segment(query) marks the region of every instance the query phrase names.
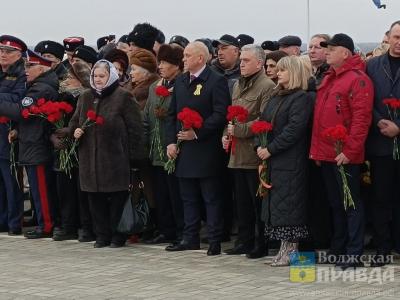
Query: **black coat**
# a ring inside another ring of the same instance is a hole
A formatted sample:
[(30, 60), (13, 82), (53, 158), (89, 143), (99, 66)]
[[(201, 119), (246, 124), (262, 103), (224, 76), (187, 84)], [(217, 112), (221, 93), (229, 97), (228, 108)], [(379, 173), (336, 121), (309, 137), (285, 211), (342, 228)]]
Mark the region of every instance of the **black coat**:
[(21, 99), (20, 103), (0, 102), (0, 115), (4, 115), (18, 122), (19, 156), (19, 163), (22, 165), (36, 165), (40, 164), (51, 163), (52, 159), (52, 146), (49, 139), (52, 131), (52, 126), (48, 121), (38, 117), (30, 117), (24, 120), (21, 115), (22, 110), (36, 104), (37, 100), (41, 98), (48, 100), (57, 100), (59, 84), (57, 76), (54, 71), (50, 70), (41, 75), (32, 82), (28, 83), (28, 87), (25, 98)]
[[(24, 62), (22, 58), (8, 68), (7, 72), (3, 72), (0, 66), (0, 103), (6, 102), (15, 103), (20, 103), (21, 99), (25, 96), (26, 88), (26, 77), (25, 73)], [(0, 124), (0, 158), (9, 160), (10, 154), (10, 145), (8, 141), (8, 133), (10, 128), (8, 124)], [(0, 112), (0, 116), (2, 115)]]
[[(268, 181), (272, 186), (263, 201), (262, 214), (262, 218), (269, 226), (285, 226), (304, 225), (306, 221), (307, 179), (308, 151), (309, 147), (307, 133), (309, 123), (313, 107), (313, 103), (310, 96), (305, 92), (301, 90), (295, 91), (282, 91), (277, 95), (271, 98), (264, 110), (260, 119), (273, 123), (273, 130), (268, 135), (268, 139), (267, 148), (272, 155), (267, 161), (267, 168), (269, 177)], [(259, 144), (257, 138), (255, 144)]]
[[(390, 120), (387, 108), (383, 103), (383, 99), (388, 98), (400, 98), (400, 71), (398, 71), (394, 79), (392, 76), (388, 55), (387, 53), (383, 55), (369, 60), (367, 66), (367, 74), (371, 79), (374, 85), (374, 96), (373, 119), (366, 145), (366, 151), (368, 155), (377, 156), (392, 156), (393, 150), (393, 138), (385, 137), (380, 131), (377, 124), (381, 119), (385, 119)], [(394, 120), (395, 124), (400, 127), (400, 116)]]
[(80, 95), (75, 113), (70, 121), (69, 126), (72, 133), (86, 121), (88, 110), (95, 110), (97, 114), (104, 118), (104, 125), (95, 125), (85, 129), (79, 143), (79, 170), (80, 184), (82, 191), (91, 192), (115, 192), (128, 190), (130, 182), (130, 162), (138, 158), (135, 156), (143, 151), (138, 149), (142, 143), (143, 137), (143, 129), (142, 120), (138, 104), (129, 92), (118, 86), (118, 81), (117, 83), (108, 87), (102, 96), (96, 94), (90, 90), (86, 90)]
[[(198, 139), (182, 142), (176, 165), (176, 176), (188, 178), (201, 178), (214, 176), (218, 175), (222, 167), (222, 162), (223, 152), (221, 144), (221, 139), (226, 120), (227, 107), (230, 103), (230, 98), (227, 80), (222, 76), (213, 71), (208, 67), (195, 79), (190, 84), (189, 73), (185, 73), (177, 77), (168, 113), (168, 117), (166, 135), (166, 145), (177, 143), (177, 134), (181, 129), (181, 124), (177, 119), (177, 115), (183, 108), (187, 107), (196, 111), (203, 117), (204, 121), (203, 126), (199, 129), (195, 131)], [(198, 85), (201, 85), (200, 95), (193, 95)]]

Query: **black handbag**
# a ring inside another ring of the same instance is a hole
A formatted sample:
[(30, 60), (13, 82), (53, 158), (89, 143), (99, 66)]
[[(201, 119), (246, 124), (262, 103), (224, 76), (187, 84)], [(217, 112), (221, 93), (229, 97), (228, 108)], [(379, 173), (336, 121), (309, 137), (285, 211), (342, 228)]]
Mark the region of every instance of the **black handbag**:
[(125, 204), (123, 212), (119, 223), (117, 229), (118, 232), (130, 235), (140, 233), (144, 231), (149, 221), (149, 217), (150, 213), (148, 204), (146, 199), (144, 195), (144, 186), (143, 182), (139, 182), (139, 196), (137, 201), (134, 201), (132, 194), (132, 185), (130, 186), (129, 191), (129, 195)]

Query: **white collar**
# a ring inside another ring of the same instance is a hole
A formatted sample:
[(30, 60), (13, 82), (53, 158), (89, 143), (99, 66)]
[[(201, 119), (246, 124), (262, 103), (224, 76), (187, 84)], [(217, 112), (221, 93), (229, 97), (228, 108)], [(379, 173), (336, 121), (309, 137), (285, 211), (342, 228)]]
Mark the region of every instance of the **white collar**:
[(191, 72), (190, 75), (194, 75), (196, 78), (200, 76), (200, 75), (204, 70), (206, 67), (206, 65), (205, 65), (197, 72), (193, 74)]

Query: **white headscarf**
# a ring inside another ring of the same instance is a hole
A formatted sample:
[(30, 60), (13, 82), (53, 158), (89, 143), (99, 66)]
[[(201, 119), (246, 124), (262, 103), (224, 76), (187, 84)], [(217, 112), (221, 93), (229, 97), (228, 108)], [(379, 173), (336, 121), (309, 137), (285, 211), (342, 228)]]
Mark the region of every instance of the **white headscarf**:
[[(93, 89), (99, 94), (101, 94), (103, 90), (110, 86), (115, 82), (119, 80), (119, 77), (118, 72), (114, 65), (110, 62), (104, 59), (100, 59), (102, 60), (97, 61), (93, 67), (91, 71), (90, 78), (90, 84)], [(110, 72), (109, 73), (109, 78), (105, 86), (100, 89), (96, 88), (94, 84), (94, 71), (98, 66), (100, 64), (107, 64), (109, 67)]]

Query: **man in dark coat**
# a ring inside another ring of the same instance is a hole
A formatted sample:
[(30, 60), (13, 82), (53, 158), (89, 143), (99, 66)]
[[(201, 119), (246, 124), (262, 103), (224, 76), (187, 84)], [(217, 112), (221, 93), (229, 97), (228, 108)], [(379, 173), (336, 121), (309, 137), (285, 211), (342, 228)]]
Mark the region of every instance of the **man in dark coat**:
[[(9, 235), (21, 234), (21, 222), (23, 211), (23, 205), (22, 194), (15, 178), (10, 170), (10, 144), (8, 140), (8, 134), (14, 126), (10, 121), (5, 124), (0, 124), (0, 186), (1, 190), (0, 197), (0, 230), (8, 231)], [(0, 37), (0, 103), (6, 102), (13, 103), (18, 103), (24, 97), (26, 89), (26, 78), (22, 54), (27, 48), (24, 42), (17, 38), (12, 36), (4, 35)]]
[[(52, 99), (58, 99), (58, 77), (51, 68), (51, 61), (47, 60), (34, 52), (28, 50), (28, 54), (26, 66), (26, 70), (28, 86), (26, 96), (17, 103), (0, 101), (0, 114), (18, 122), (19, 156), (19, 164), (25, 166), (32, 195), (35, 204), (38, 226), (35, 230), (26, 232), (25, 235), (28, 238), (43, 238), (52, 236), (53, 222), (52, 205), (54, 197), (53, 185), (52, 180), (54, 176), (52, 172), (52, 149), (49, 137), (51, 132), (50, 123), (42, 118), (29, 116), (22, 117), (22, 112), (27, 109), (36, 104), (39, 98)], [(16, 139), (16, 135), (9, 137), (12, 139)]]
[[(179, 251), (200, 249), (199, 235), (201, 219), (201, 202), (204, 201), (206, 209), (208, 238), (210, 244), (207, 255), (218, 255), (221, 251), (220, 245), (223, 228), (223, 221), (221, 217), (221, 188), (219, 179), (222, 150), (220, 141), (226, 120), (226, 111), (230, 101), (229, 91), (226, 79), (212, 71), (206, 64), (209, 55), (207, 47), (202, 42), (192, 42), (185, 48), (183, 61), (187, 72), (177, 78), (168, 114), (168, 121), (166, 138), (167, 154), (170, 159), (177, 157), (175, 174), (179, 181), (180, 192), (184, 206), (184, 229), (182, 242), (167, 247), (166, 251)], [(204, 121), (200, 129), (190, 129), (186, 131), (181, 131), (181, 125), (177, 118), (177, 114), (185, 107), (195, 110), (201, 115)], [(183, 141), (178, 154), (176, 143), (177, 138)]]
[[(400, 159), (394, 155), (395, 147), (399, 147), (394, 142), (399, 137), (400, 131), (400, 117), (395, 118), (393, 114), (389, 114), (388, 108), (384, 103), (385, 98), (400, 98), (400, 21), (393, 23), (389, 32), (389, 41), (390, 47), (388, 52), (381, 56), (371, 59), (367, 65), (367, 73), (373, 82), (375, 92), (373, 112), (373, 119), (371, 128), (367, 142), (367, 151), (371, 165), (371, 171), (373, 194), (372, 209), (372, 216), (374, 231), (374, 241), (377, 252), (377, 259), (371, 263), (371, 267), (379, 267), (391, 261), (389, 255), (393, 247), (392, 242), (394, 241), (396, 250), (400, 251), (400, 211), (398, 189), (400, 182)], [(393, 240), (391, 240), (390, 225), (391, 219), (394, 225), (393, 232)]]
[(64, 55), (64, 46), (54, 41), (47, 40), (39, 43), (38, 45), (41, 44), (41, 47), (37, 47), (39, 51), (35, 51), (39, 53), (44, 57), (52, 62), (52, 69), (54, 70), (60, 81), (63, 80), (67, 72), (67, 68), (66, 67), (62, 62)]

